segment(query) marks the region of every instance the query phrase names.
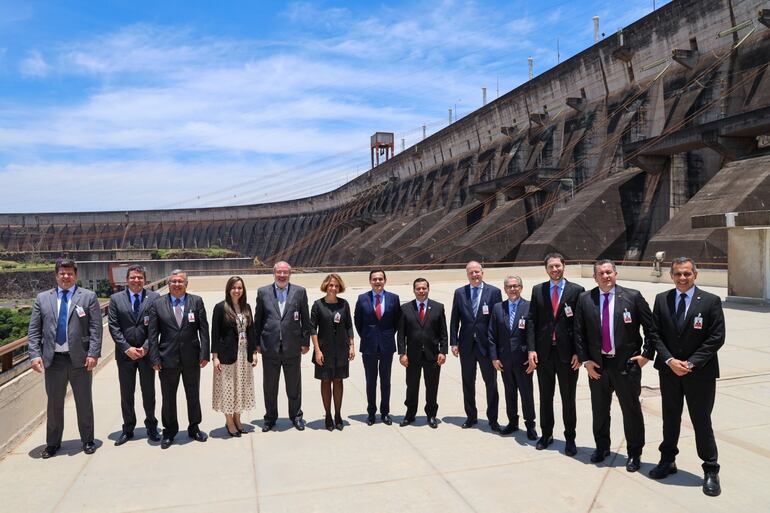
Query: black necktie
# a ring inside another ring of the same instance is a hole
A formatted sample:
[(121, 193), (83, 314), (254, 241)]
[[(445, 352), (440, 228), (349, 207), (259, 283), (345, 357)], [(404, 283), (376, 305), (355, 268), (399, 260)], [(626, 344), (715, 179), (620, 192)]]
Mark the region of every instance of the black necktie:
[(134, 294), (133, 309), (135, 319), (136, 318), (138, 318), (140, 307), (141, 302), (140, 295), (138, 294)]
[(676, 314), (676, 322), (677, 326), (680, 331), (683, 329), (684, 325), (686, 306), (686, 300), (687, 293), (681, 293), (679, 302), (677, 307)]

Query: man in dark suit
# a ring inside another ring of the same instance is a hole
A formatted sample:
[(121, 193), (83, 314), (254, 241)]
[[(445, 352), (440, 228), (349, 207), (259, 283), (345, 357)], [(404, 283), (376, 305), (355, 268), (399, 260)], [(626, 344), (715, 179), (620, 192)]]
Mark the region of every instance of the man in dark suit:
[(537, 433), (535, 429), (535, 413), (533, 389), (533, 378), (534, 366), (530, 365), (528, 359), (526, 334), (528, 327), (527, 321), (530, 302), (520, 297), (523, 283), (519, 276), (508, 276), (503, 283), (508, 299), (494, 306), (488, 332), (490, 357), (495, 369), (501, 372), (505, 389), (506, 409), (509, 421), (508, 425), (501, 430), (501, 434), (509, 434), (518, 430), (518, 408), (517, 389), (521, 396), (522, 408), (528, 440), (537, 440)]
[(467, 418), (462, 425), (463, 430), (473, 426), (479, 421), (475, 398), (475, 385), (477, 364), (480, 369), (486, 388), (487, 418), (491, 430), (499, 432), (498, 415), (499, 398), (496, 373), (489, 355), (487, 338), (490, 318), (494, 305), (502, 301), (502, 295), (499, 289), (483, 281), (483, 268), (479, 262), (471, 261), (465, 266), (469, 284), (455, 290), (450, 323), (450, 343), (453, 355), (460, 357), (464, 407)]
[(416, 299), (401, 306), (401, 314), (398, 329), (398, 352), (400, 356), (400, 362), (406, 369), (406, 413), (400, 426), (404, 427), (414, 422), (418, 405), (420, 376), (422, 371), (425, 380), (426, 396), (425, 412), (427, 416), (428, 425), (433, 429), (437, 428), (437, 396), (441, 366), (445, 363), (448, 346), (448, 339), (445, 313), (443, 304), (428, 299), (429, 283), (425, 278), (417, 278), (413, 283), (413, 289)]
[(163, 435), (160, 448), (165, 449), (171, 446), (179, 430), (176, 399), (180, 376), (183, 383), (187, 405), (188, 421), (188, 436), (192, 439), (204, 443), (208, 436), (198, 428), (202, 418), (199, 393), (200, 385), (200, 369), (206, 366), (210, 358), (209, 330), (205, 307), (201, 297), (187, 293), (188, 280), (185, 272), (181, 270), (173, 270), (168, 280), (169, 293), (156, 299), (150, 306), (148, 331), (150, 360), (155, 370), (159, 371), (162, 396), (162, 409)]
[(557, 377), (562, 402), (565, 442), (565, 455), (574, 456), (577, 452), (575, 441), (576, 431), (576, 389), (578, 376), (579, 362), (575, 345), (573, 328), (574, 312), (579, 295), (585, 290), (582, 286), (569, 282), (563, 277), (565, 269), (564, 257), (556, 252), (546, 255), (544, 262), (550, 280), (533, 287), (528, 321), (530, 325), (527, 334), (530, 365), (536, 367), (540, 397), (540, 414), (542, 434), (536, 445), (536, 449), (543, 450), (553, 442), (554, 413), (553, 400)]
[(133, 437), (136, 420), (134, 401), (136, 377), (138, 371), (145, 415), (145, 424), (149, 440), (157, 442), (161, 440), (157, 429), (158, 422), (155, 413), (155, 373), (149, 361), (148, 327), (149, 323), (149, 307), (159, 295), (157, 292), (144, 290), (146, 279), (145, 269), (140, 265), (130, 265), (127, 270), (127, 279), (128, 288), (111, 296), (108, 311), (108, 327), (116, 346), (115, 356), (118, 372), (123, 422), (122, 431), (114, 445), (120, 446)]
[(301, 356), (308, 352), (310, 343), (310, 319), (306, 289), (298, 285), (290, 284), (291, 267), (286, 261), (278, 261), (273, 268), (274, 283), (258, 288), (254, 318), (254, 326), (257, 344), (257, 351), (263, 355), (263, 392), (266, 411), (262, 431), (267, 432), (274, 428), (278, 415), (278, 396), (280, 375), (283, 370), (290, 419), (295, 428), (300, 431), (306, 429), (301, 408)]
[[(656, 335), (649, 306), (639, 291), (616, 285), (617, 273), (615, 264), (610, 260), (598, 260), (594, 265), (594, 279), (599, 286), (580, 295), (575, 312), (575, 340), (578, 357), (588, 372), (593, 418), (593, 431), (596, 448), (590, 459), (594, 464), (604, 461), (610, 452), (610, 412), (613, 390), (617, 396), (621, 408), (628, 453), (626, 468), (627, 472), (637, 472), (640, 467), (640, 458), (645, 441), (644, 420), (640, 402), (642, 367), (655, 356)], [(644, 332), (644, 347), (640, 331), (640, 326)]]
[(381, 395), (380, 412), (382, 422), (387, 425), (392, 425), (389, 406), (391, 386), (391, 372), (393, 356), (396, 351), (396, 332), (401, 312), (400, 299), (398, 295), (385, 291), (386, 277), (384, 270), (379, 269), (369, 272), (369, 280), (372, 290), (359, 295), (354, 310), (354, 323), (360, 338), (360, 350), (365, 371), (367, 402), (367, 425), (374, 425), (377, 410), (376, 399), (377, 380), (379, 374)]
[(702, 459), (704, 472), (703, 491), (708, 496), (718, 496), (721, 492), (717, 449), (710, 416), (715, 402), (716, 380), (719, 376), (717, 352), (725, 342), (725, 323), (720, 298), (695, 286), (697, 267), (692, 259), (681, 257), (673, 260), (670, 273), (676, 289), (656, 295), (653, 311), (653, 319), (659, 335), (655, 365), (659, 373), (663, 420), (663, 440), (659, 447), (662, 459), (648, 474), (655, 479), (661, 479), (677, 471), (675, 461), (684, 401), (686, 400), (690, 417), (694, 430), (698, 456)]
[(103, 324), (100, 307), (95, 293), (77, 286), (77, 266), (73, 260), (64, 259), (57, 261), (55, 268), (57, 286), (38, 295), (33, 306), (28, 329), (28, 342), (30, 362), (33, 370), (39, 373), (44, 372), (47, 401), (47, 423), (46, 446), (40, 455), (44, 459), (53, 457), (60, 447), (64, 424), (64, 406), (67, 384), (71, 385), (76, 407), (77, 419), (83, 450), (87, 454), (95, 453), (92, 393), (93, 371), (101, 354)]

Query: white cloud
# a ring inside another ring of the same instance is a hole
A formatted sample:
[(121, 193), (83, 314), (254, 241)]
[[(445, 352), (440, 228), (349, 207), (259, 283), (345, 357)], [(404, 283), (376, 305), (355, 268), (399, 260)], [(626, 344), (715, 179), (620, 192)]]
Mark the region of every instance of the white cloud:
[(37, 50), (33, 50), (28, 53), (28, 56), (21, 61), (19, 68), (22, 75), (28, 77), (35, 77), (40, 78), (48, 75), (50, 68), (40, 52)]

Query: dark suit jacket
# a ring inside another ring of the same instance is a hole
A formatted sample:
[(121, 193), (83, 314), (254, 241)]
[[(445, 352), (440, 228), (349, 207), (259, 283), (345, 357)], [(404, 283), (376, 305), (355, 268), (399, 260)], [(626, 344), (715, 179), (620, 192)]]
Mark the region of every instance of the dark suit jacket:
[[(675, 318), (675, 305), (678, 290), (674, 289), (657, 295), (653, 309), (653, 321), (658, 331), (657, 355), (655, 366), (659, 371), (673, 373), (665, 362), (670, 358), (689, 361), (694, 365), (693, 372), (689, 375), (691, 378), (716, 379), (719, 375), (717, 352), (725, 340), (725, 322), (720, 298), (696, 287), (691, 303), (688, 309), (682, 332), (677, 329)], [(702, 329), (694, 329), (694, 320), (699, 314), (702, 319)]]
[[(479, 307), (475, 318), (472, 308), (470, 283), (455, 290), (450, 321), (450, 346), (459, 346), (460, 353), (470, 353), (474, 348), (484, 356), (488, 356), (488, 343), (487, 339), (489, 323), (494, 305), (502, 302), (502, 295), (500, 289), (488, 283), (484, 282), (479, 303)], [(484, 304), (488, 306), (488, 313), (484, 316), (483, 309)]]
[(166, 294), (156, 299), (152, 304), (149, 310), (150, 317), (148, 331), (150, 353), (149, 353), (151, 365), (161, 364), (163, 368), (197, 367), (200, 360), (210, 360), (209, 328), (204, 304), (201, 297), (187, 293), (185, 299), (182, 326), (178, 327), (174, 313), (170, 294)]
[[(237, 325), (228, 321), (225, 315), (225, 300), (215, 305), (212, 315), (211, 330), (211, 352), (216, 353), (221, 364), (229, 365), (235, 363), (237, 359), (239, 339), (239, 335)], [(248, 326), (246, 330), (247, 344), (247, 358), (249, 362), (253, 362), (253, 353), (256, 348), (256, 337), (254, 331), (254, 325), (253, 320)], [(250, 311), (251, 306), (247, 305)]]
[(401, 311), (400, 299), (398, 295), (384, 291), (385, 307), (381, 319), (377, 319), (374, 311), (373, 294), (371, 290), (359, 295), (354, 310), (354, 323), (360, 338), (360, 352), (364, 354), (375, 354), (392, 355), (396, 350), (396, 343), (395, 338)]
[(125, 352), (131, 347), (148, 349), (149, 345), (148, 339), (149, 309), (152, 303), (160, 296), (156, 291), (143, 290), (143, 296), (139, 311), (135, 318), (134, 314), (130, 289), (126, 290), (111, 295), (108, 310), (108, 328), (116, 347), (117, 358), (126, 357)]
[[(74, 367), (84, 367), (87, 356), (100, 358), (102, 339), (103, 325), (100, 307), (95, 292), (77, 286), (70, 300), (67, 330), (67, 338), (71, 360)], [(30, 359), (42, 358), (44, 367), (48, 368), (53, 360), (58, 316), (57, 300), (58, 290), (55, 288), (38, 294), (32, 309), (28, 330), (28, 346)], [(77, 313), (78, 307), (82, 308), (84, 314), (81, 318)]]
[(412, 361), (417, 362), (424, 354), (426, 360), (436, 361), (439, 353), (446, 354), (448, 349), (448, 338), (445, 312), (443, 304), (429, 298), (423, 324), (420, 322), (417, 301), (413, 300), (401, 306), (401, 314), (398, 329), (398, 355), (406, 355)]
[[(573, 321), (578, 297), (585, 289), (581, 286), (565, 280), (565, 284), (560, 301), (556, 318), (554, 318), (550, 294), (550, 280), (535, 286), (532, 291), (529, 313), (529, 327), (527, 335), (528, 345), (528, 351), (536, 351), (539, 361), (548, 360), (552, 346), (552, 335), (555, 328), (556, 332), (556, 346), (559, 358), (564, 363), (569, 363), (573, 355), (577, 354), (574, 338)], [(568, 317), (564, 311), (567, 304), (571, 309), (574, 316)]]
[(258, 289), (254, 318), (254, 324), (257, 347), (261, 347), (263, 354), (270, 356), (279, 356), (279, 349), (283, 346), (283, 355), (289, 357), (301, 357), (301, 348), (310, 346), (310, 320), (307, 294), (304, 287), (289, 283), (283, 317), (281, 315), (278, 300), (273, 283)]
[[(639, 291), (615, 285), (613, 325), (616, 358), (612, 360), (612, 364), (621, 370), (629, 358), (640, 354), (651, 361), (654, 357), (657, 334), (652, 321), (652, 314), (646, 301)], [(574, 329), (577, 353), (581, 363), (590, 360), (602, 366), (602, 335), (600, 309), (600, 289), (597, 287), (580, 295), (575, 313)], [(631, 322), (624, 322), (624, 312), (630, 312)], [(640, 332), (640, 326), (644, 333), (644, 345)]]
[[(506, 356), (512, 356), (518, 361), (525, 361), (527, 357), (527, 341), (526, 336), (528, 325), (528, 318), (530, 302), (520, 297), (514, 320), (513, 330), (509, 330), (509, 299), (497, 304), (493, 309), (488, 331), (488, 339), (491, 360), (501, 359)], [(520, 325), (520, 320), (524, 320), (524, 327)]]

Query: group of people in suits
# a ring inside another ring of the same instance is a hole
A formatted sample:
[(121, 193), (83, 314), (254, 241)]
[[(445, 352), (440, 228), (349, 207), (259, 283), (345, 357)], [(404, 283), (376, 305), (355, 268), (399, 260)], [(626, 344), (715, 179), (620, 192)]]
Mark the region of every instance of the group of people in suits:
[[(600, 464), (610, 453), (610, 411), (613, 392), (620, 405), (628, 451), (626, 471), (638, 472), (645, 439), (644, 420), (640, 402), (642, 368), (652, 359), (659, 372), (663, 417), (663, 438), (660, 461), (648, 474), (656, 480), (677, 472), (676, 459), (683, 404), (687, 403), (704, 472), (703, 492), (711, 496), (720, 495), (719, 468), (711, 418), (719, 372), (717, 354), (725, 339), (725, 325), (720, 298), (696, 287), (697, 266), (689, 257), (673, 259), (670, 274), (676, 288), (656, 296), (652, 311), (640, 292), (617, 284), (617, 266), (609, 259), (594, 263), (595, 288), (588, 291), (564, 278), (566, 265), (563, 256), (553, 252), (543, 259), (549, 280), (533, 286), (529, 302), (521, 296), (523, 280), (509, 275), (503, 282), (506, 300), (498, 288), (484, 281), (483, 265), (473, 260), (466, 265), (467, 284), (455, 290), (448, 329), (444, 305), (429, 297), (430, 283), (423, 277), (413, 280), (414, 300), (401, 304), (399, 296), (385, 290), (387, 275), (381, 268), (369, 272), (370, 290), (358, 296), (354, 309), (338, 295), (346, 290), (342, 276), (332, 272), (321, 283), (322, 296), (309, 309), (306, 289), (290, 283), (291, 266), (282, 260), (273, 267), (274, 282), (259, 289), (252, 315), (243, 279), (234, 275), (226, 282), (225, 299), (213, 308), (211, 339), (203, 299), (187, 292), (188, 277), (182, 269), (171, 272), (166, 296), (145, 290), (146, 273), (138, 264), (127, 269), (127, 289), (111, 296), (107, 324), (116, 346), (123, 426), (115, 445), (122, 445), (135, 435), (134, 391), (138, 372), (148, 438), (168, 449), (178, 432), (176, 396), (181, 378), (187, 403), (189, 438), (205, 443), (207, 436), (201, 429), (200, 372), (212, 359), (215, 374), (213, 408), (225, 414), (225, 426), (232, 437), (244, 433), (240, 412), (254, 408), (254, 387), (251, 369), (262, 355), (265, 414), (262, 432), (273, 430), (278, 416), (278, 384), (283, 371), (290, 420), (297, 430), (304, 430), (301, 387), (301, 357), (313, 347), (314, 376), (320, 381), (326, 430), (342, 430), (343, 381), (355, 356), (353, 326), (358, 331), (366, 382), (367, 425), (374, 425), (379, 406), (380, 421), (390, 426), (391, 367), (395, 352), (406, 373), (406, 411), (400, 426), (412, 424), (416, 419), (421, 374), (426, 388), (425, 412), (428, 426), (437, 428), (439, 376), (449, 351), (460, 360), (465, 419), (463, 430), (478, 424), (475, 389), (477, 367), (485, 383), (488, 428), (503, 435), (519, 430), (519, 398), (527, 436), (542, 451), (553, 443), (555, 391), (557, 380), (561, 397), (566, 456), (576, 455), (576, 388), (581, 365), (588, 374), (595, 448), (590, 461)], [(95, 452), (91, 390), (92, 372), (101, 354), (102, 320), (95, 294), (78, 286), (76, 262), (62, 259), (56, 266), (57, 287), (37, 296), (29, 326), (29, 350), (33, 370), (45, 373), (48, 410), (46, 445), (40, 456), (53, 457), (61, 445), (64, 403), (67, 381), (73, 390), (84, 453)], [(159, 372), (162, 395), (162, 437), (155, 416), (154, 373)], [(498, 372), (502, 375), (508, 423), (502, 428), (498, 421)], [(533, 374), (538, 376), (541, 435), (536, 433)]]

